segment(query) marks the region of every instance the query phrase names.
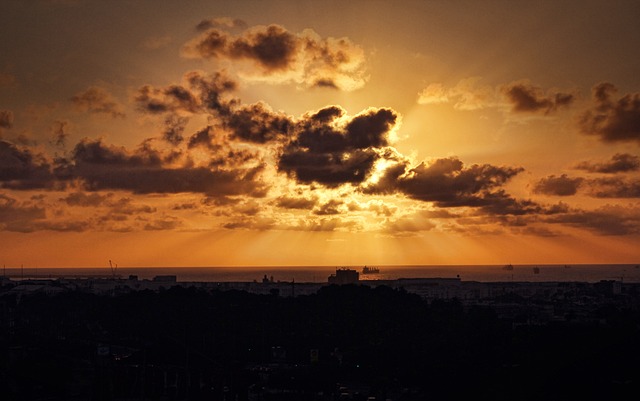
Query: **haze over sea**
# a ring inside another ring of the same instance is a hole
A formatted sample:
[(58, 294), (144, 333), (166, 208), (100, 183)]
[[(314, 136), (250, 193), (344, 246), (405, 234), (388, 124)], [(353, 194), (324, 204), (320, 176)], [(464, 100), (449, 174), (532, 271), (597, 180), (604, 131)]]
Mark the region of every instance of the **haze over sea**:
[[(507, 281), (532, 282), (557, 281), (574, 282), (597, 282), (601, 280), (615, 280), (627, 282), (640, 282), (640, 265), (632, 264), (582, 264), (580, 265), (514, 265), (512, 270), (505, 269), (505, 265), (450, 265), (406, 266), (374, 266), (380, 269), (380, 274), (360, 275), (361, 280), (381, 280), (405, 278), (454, 278), (458, 276), (464, 281), (503, 282)], [(329, 275), (335, 272), (336, 266), (253, 266), (249, 267), (119, 267), (114, 274), (121, 278), (126, 278), (130, 275), (136, 275), (140, 279), (150, 279), (159, 275), (176, 275), (179, 282), (244, 282), (259, 281), (266, 275), (275, 281), (326, 282)], [(32, 267), (24, 268), (6, 267), (2, 273), (12, 279), (43, 278), (108, 277), (112, 276), (111, 268), (38, 268)], [(361, 272), (363, 266), (344, 266)]]

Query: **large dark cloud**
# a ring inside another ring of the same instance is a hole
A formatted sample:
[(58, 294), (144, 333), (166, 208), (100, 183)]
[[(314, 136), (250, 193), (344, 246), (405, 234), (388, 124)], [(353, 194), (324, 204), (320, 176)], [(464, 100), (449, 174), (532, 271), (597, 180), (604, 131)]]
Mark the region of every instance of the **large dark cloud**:
[(30, 149), (25, 147), (19, 147), (9, 142), (0, 140), (0, 187), (12, 189), (25, 189), (48, 188), (53, 185), (53, 177), (51, 171), (51, 167), (47, 159), (43, 154), (35, 153)]
[(314, 182), (330, 187), (335, 187), (346, 183), (357, 184), (364, 182), (371, 174), (375, 163), (380, 157), (384, 147), (389, 145), (388, 136), (399, 118), (391, 109), (370, 109), (344, 122), (344, 110), (336, 106), (330, 106), (315, 113), (306, 115), (296, 123), (294, 139), (285, 147), (278, 161), (278, 169), (302, 183), (310, 183)]
[(114, 118), (124, 118), (125, 116), (122, 105), (120, 105), (106, 89), (100, 87), (92, 86), (86, 90), (75, 95), (71, 99), (72, 102), (79, 110), (92, 113), (105, 114), (109, 115)]
[(377, 183), (365, 188), (363, 192), (373, 194), (377, 193), (384, 194), (399, 192), (413, 199), (435, 203), (439, 207), (482, 207), (489, 213), (524, 213), (528, 205), (520, 203), (505, 193), (499, 188), (524, 169), (520, 168), (492, 166), (488, 164), (480, 165), (475, 164), (467, 167), (456, 157), (435, 160), (429, 164), (421, 163), (416, 167), (410, 169), (408, 164), (399, 163), (386, 170), (384, 174)]
[(640, 157), (626, 153), (622, 154), (618, 153), (613, 156), (610, 161), (602, 162), (596, 162), (584, 161), (578, 164), (573, 168), (580, 170), (582, 170), (593, 173), (603, 173), (612, 174), (626, 172), (636, 171), (640, 170)]
[[(209, 32), (209, 38), (215, 38), (201, 42), (198, 48), (202, 56), (206, 58), (223, 54), (236, 59), (249, 59), (255, 61), (266, 70), (285, 69), (294, 62), (298, 44), (296, 36), (278, 25), (270, 25), (261, 30), (246, 32), (243, 36), (235, 38), (226, 38), (219, 31), (213, 30)], [(222, 46), (217, 46), (220, 42)]]
[[(186, 57), (211, 59), (248, 60), (258, 66), (262, 76), (279, 75), (280, 80), (296, 82), (310, 87), (314, 86), (344, 89), (353, 89), (362, 85), (364, 81), (362, 74), (364, 59), (363, 51), (347, 39), (321, 38), (313, 31), (307, 30), (299, 34), (290, 32), (280, 25), (250, 27), (238, 36), (219, 28), (210, 28), (184, 46), (183, 53)], [(206, 28), (214, 25), (208, 22), (198, 24), (199, 28)]]
[(575, 94), (568, 93), (556, 92), (545, 94), (542, 89), (527, 82), (516, 82), (508, 85), (502, 89), (503, 92), (512, 106), (512, 111), (517, 112), (542, 112), (546, 114), (556, 111), (559, 107), (568, 106), (575, 101)]
[(123, 148), (106, 145), (100, 140), (84, 140), (77, 144), (73, 152), (73, 175), (82, 180), (88, 190), (125, 190), (140, 194), (149, 193), (175, 193), (188, 192), (201, 193), (210, 196), (226, 196), (241, 195), (264, 196), (267, 187), (258, 178), (264, 167), (260, 165), (250, 168), (240, 168), (234, 169), (199, 167), (168, 167), (163, 164), (163, 159), (159, 153), (143, 148), (130, 152)]
[(581, 114), (578, 121), (579, 128), (584, 134), (597, 136), (604, 142), (637, 141), (640, 143), (640, 93), (635, 93), (627, 94), (617, 99), (614, 98), (617, 88), (611, 83), (604, 82), (597, 85), (592, 89), (592, 93), (595, 106)]
[(575, 195), (585, 179), (578, 177), (572, 178), (567, 176), (565, 173), (560, 176), (552, 175), (541, 179), (534, 185), (533, 192), (540, 194), (560, 196), (568, 196)]
[(14, 116), (12, 111), (7, 110), (0, 110), (0, 128), (12, 128), (14, 120)]
[(425, 201), (433, 201), (439, 204), (452, 206), (473, 205), (477, 202), (481, 202), (477, 195), (482, 193), (486, 193), (492, 189), (499, 187), (523, 170), (521, 168), (499, 167), (486, 164), (482, 165), (474, 165), (464, 168), (462, 162), (456, 158), (439, 159), (428, 165), (423, 163), (412, 169), (406, 177), (400, 180), (399, 184), (402, 191), (413, 198)]
[[(265, 166), (260, 155), (251, 149), (234, 147), (230, 143), (212, 137), (212, 126), (200, 131), (190, 138), (186, 148), (178, 146), (182, 143), (185, 120), (178, 114), (168, 113), (166, 124), (171, 131), (165, 131), (165, 139), (175, 145), (170, 149), (155, 148), (153, 139), (146, 139), (135, 151), (108, 144), (100, 139), (95, 140), (85, 139), (76, 144), (73, 150), (63, 156), (56, 156), (53, 160), (27, 146), (19, 146), (6, 141), (0, 141), (0, 188), (23, 190), (34, 189), (62, 189), (66, 187), (77, 187), (92, 191), (107, 190), (122, 190), (137, 193), (176, 193), (183, 192), (200, 193), (210, 197), (223, 197), (245, 195), (260, 197), (265, 196), (268, 188), (261, 177)], [(56, 122), (53, 131), (53, 140), (62, 147), (67, 136), (65, 122)], [(189, 153), (197, 145), (204, 146), (204, 152), (199, 152), (195, 161)]]
[(272, 25), (247, 31), (243, 35), (236, 37), (219, 29), (210, 29), (204, 34), (186, 45), (185, 52), (187, 56), (207, 58), (249, 59), (254, 61), (267, 71), (286, 69), (291, 64), (295, 61), (295, 57), (299, 44), (296, 36), (279, 25)]

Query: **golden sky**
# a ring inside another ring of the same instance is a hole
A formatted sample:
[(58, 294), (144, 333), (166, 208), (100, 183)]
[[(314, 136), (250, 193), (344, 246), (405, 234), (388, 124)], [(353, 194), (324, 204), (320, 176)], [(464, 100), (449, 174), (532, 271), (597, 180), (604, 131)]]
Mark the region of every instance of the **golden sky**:
[(631, 1), (394, 1), (146, 1), (32, 0), (0, 3), (0, 264), (8, 266), (105, 266), (111, 258), (121, 266), (221, 266), (563, 263), (638, 263), (640, 259), (640, 34), (640, 3)]

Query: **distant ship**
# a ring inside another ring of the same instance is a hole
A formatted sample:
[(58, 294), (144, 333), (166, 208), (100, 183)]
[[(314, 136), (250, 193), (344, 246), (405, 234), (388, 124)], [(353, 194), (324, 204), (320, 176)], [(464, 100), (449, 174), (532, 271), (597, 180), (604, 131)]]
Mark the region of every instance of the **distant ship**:
[(369, 267), (365, 266), (362, 270), (362, 274), (367, 274), (365, 275), (374, 274), (379, 274), (380, 272), (381, 271), (377, 268), (373, 267)]
[(508, 264), (503, 267), (503, 270), (512, 271), (514, 268), (512, 264)]

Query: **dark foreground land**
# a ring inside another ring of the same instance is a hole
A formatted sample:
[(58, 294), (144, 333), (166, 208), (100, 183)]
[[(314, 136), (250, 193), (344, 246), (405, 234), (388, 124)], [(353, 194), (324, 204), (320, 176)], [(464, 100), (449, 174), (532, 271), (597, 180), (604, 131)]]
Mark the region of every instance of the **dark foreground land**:
[(117, 296), (102, 295), (73, 291), (54, 295), (38, 294), (23, 296), (7, 293), (0, 297), (0, 390), (3, 400), (373, 400), (636, 400), (640, 392), (640, 295), (634, 287), (621, 294), (603, 294), (585, 316), (534, 324), (518, 315), (501, 315), (495, 305), (522, 305), (537, 301), (506, 293), (484, 304), (469, 304), (456, 300), (426, 299), (401, 289), (347, 285), (322, 287), (316, 294), (287, 297), (254, 294), (242, 291), (223, 291), (176, 287), (159, 291), (140, 291)]

